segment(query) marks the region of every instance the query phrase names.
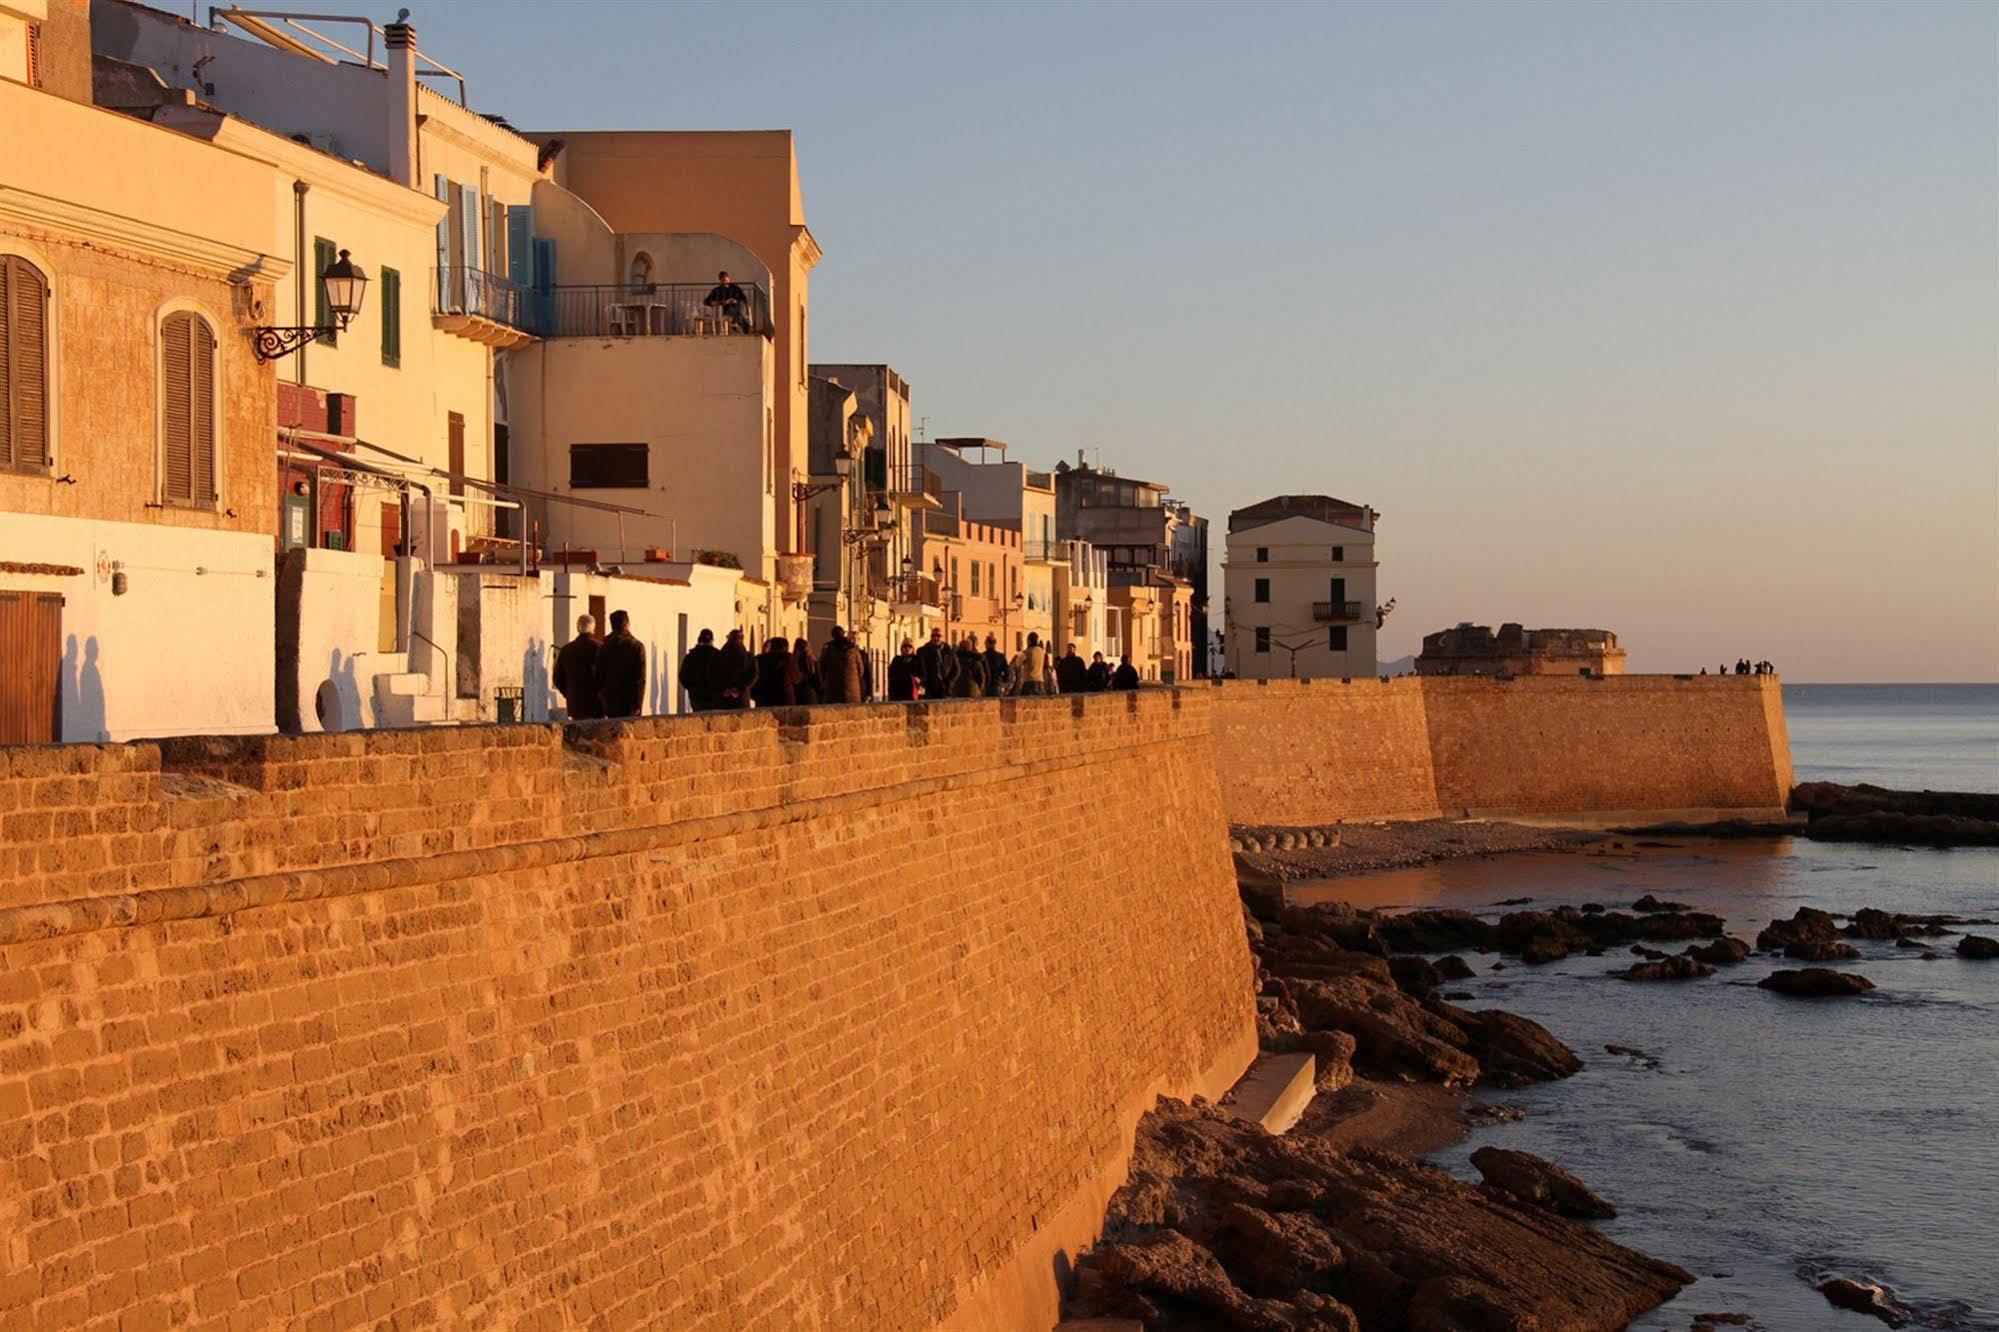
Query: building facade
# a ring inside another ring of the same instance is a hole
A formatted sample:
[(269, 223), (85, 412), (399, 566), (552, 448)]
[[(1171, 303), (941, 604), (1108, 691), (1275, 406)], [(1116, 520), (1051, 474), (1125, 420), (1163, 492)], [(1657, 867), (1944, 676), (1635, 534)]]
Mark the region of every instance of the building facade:
[[(1197, 591), (1192, 575), (1205, 567), (1205, 521), (1170, 499), (1167, 486), (1084, 464), (1079, 457), (1077, 465), (1059, 464), (1054, 473), (1057, 496), (1057, 531), (1062, 538), (1086, 540), (1106, 555), (1111, 604), (1124, 636), (1120, 646), (1144, 680), (1171, 683), (1187, 680), (1205, 669), (1204, 658), (1194, 649), (1198, 606), (1205, 596)], [(1197, 529), (1183, 538), (1182, 527)]]
[(1379, 620), (1374, 532), (1378, 514), (1369, 507), (1318, 495), (1280, 496), (1230, 513), (1225, 570), (1224, 656), (1228, 671), (1241, 678), (1358, 678), (1375, 675)]
[(1021, 572), (1017, 613), (1008, 616), (1008, 628), (1000, 643), (1009, 654), (1020, 651), (1029, 632), (1045, 643), (1053, 642), (1057, 625), (1055, 599), (1056, 566), (1067, 557), (1056, 535), (1054, 475), (1006, 458), (1007, 445), (977, 436), (934, 440), (918, 448), (924, 465), (936, 474), (944, 491), (960, 493), (967, 518), (1020, 533), (1019, 547)]
[(1577, 675), (1597, 677), (1624, 674), (1626, 654), (1613, 631), (1592, 628), (1550, 628), (1527, 630), (1517, 623), (1504, 623), (1495, 634), (1491, 627), (1466, 623), (1425, 636), (1415, 664), (1418, 675)]

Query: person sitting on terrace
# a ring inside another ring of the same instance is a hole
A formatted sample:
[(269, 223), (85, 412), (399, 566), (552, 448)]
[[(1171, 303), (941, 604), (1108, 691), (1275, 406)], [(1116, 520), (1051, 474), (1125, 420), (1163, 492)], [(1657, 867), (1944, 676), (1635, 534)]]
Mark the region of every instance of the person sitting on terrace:
[(703, 306), (715, 308), (738, 330), (745, 333), (751, 332), (747, 315), (747, 296), (743, 288), (731, 281), (727, 271), (721, 271), (718, 275), (718, 284), (704, 297)]

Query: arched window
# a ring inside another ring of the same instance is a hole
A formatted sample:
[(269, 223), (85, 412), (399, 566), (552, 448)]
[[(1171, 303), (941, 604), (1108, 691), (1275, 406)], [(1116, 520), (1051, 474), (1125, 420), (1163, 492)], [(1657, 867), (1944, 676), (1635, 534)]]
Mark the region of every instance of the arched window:
[(650, 288), (654, 281), (654, 263), (648, 252), (640, 251), (632, 259), (630, 265), (630, 283), (633, 287), (643, 289)]
[(216, 338), (208, 321), (190, 311), (176, 311), (165, 316), (161, 324), (161, 433), (160, 492), (162, 503), (205, 508), (216, 502), (217, 433)]
[(16, 255), (0, 255), (0, 469), (25, 470), (48, 468), (51, 461), (49, 438), (49, 285), (46, 276), (30, 262)]

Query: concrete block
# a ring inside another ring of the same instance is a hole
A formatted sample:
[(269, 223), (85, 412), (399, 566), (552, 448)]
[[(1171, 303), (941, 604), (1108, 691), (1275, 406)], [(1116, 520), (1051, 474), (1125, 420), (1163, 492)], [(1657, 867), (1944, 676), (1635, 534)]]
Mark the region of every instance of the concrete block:
[(1264, 1055), (1233, 1088), (1223, 1102), (1223, 1108), (1238, 1117), (1258, 1123), (1273, 1134), (1283, 1134), (1299, 1121), (1315, 1093), (1316, 1061), (1311, 1053)]

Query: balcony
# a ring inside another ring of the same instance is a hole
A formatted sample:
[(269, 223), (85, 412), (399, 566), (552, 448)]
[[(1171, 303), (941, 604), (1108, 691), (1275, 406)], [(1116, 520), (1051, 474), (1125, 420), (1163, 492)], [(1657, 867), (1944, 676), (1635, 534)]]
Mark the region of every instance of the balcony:
[(1357, 623), (1365, 618), (1363, 603), (1356, 601), (1323, 601), (1313, 603), (1313, 617), (1315, 622), (1332, 624)]
[(917, 613), (923, 608), (938, 608), (942, 605), (940, 585), (934, 578), (912, 574), (896, 576), (888, 580), (889, 591), (888, 598), (894, 605), (898, 613), (908, 615)]
[(957, 513), (927, 512), (922, 515), (922, 530), (925, 535), (956, 538), (962, 534), (959, 518)]
[(1040, 538), (1029, 538), (1022, 541), (1022, 558), (1026, 563), (1051, 565), (1059, 563), (1065, 563), (1067, 558), (1061, 542), (1052, 539)]
[(887, 469), (885, 491), (895, 503), (906, 508), (933, 510), (941, 507), (941, 480), (935, 472), (916, 463)]
[(532, 341), (533, 331), (530, 321), (532, 293), (527, 289), (505, 278), (479, 269), (460, 265), (434, 269), (432, 293), (433, 327), (501, 350)]
[(712, 284), (650, 284), (557, 286), (528, 292), (533, 308), (532, 329), (545, 338), (582, 338), (722, 336), (771, 335), (772, 327), (768, 294), (754, 283), (737, 283), (746, 300), (736, 307), (707, 304)]
[(806, 553), (779, 553), (776, 562), (776, 579), (782, 599), (794, 603), (802, 603), (809, 598), (814, 588), (814, 556)]

